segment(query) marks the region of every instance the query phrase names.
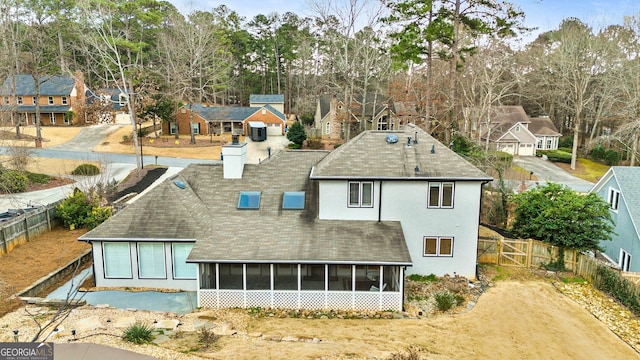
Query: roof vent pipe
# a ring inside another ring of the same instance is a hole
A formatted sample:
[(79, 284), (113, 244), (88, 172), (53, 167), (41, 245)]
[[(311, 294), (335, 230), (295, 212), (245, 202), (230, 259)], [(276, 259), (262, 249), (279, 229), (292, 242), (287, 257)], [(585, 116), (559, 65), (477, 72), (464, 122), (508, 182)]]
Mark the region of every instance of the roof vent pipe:
[(411, 136), (407, 137), (407, 147), (411, 147), (411, 137), (409, 137)]
[(436, 153), (435, 149), (435, 145), (432, 145), (431, 152), (431, 154), (435, 154)]
[(418, 144), (418, 136), (417, 131), (415, 131), (414, 142), (414, 144)]

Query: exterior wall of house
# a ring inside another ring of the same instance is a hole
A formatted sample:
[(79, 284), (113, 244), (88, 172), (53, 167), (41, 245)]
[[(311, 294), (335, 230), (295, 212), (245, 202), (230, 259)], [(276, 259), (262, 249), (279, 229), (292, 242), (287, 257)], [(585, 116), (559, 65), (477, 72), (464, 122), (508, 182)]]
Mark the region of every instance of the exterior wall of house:
[[(640, 240), (634, 226), (622, 193), (620, 193), (617, 210), (609, 209), (615, 226), (614, 233), (612, 237), (612, 241), (601, 241), (600, 244), (605, 250), (605, 254), (614, 261), (620, 265), (621, 259), (620, 260), (621, 249), (624, 249), (627, 253), (631, 255), (631, 262), (629, 271), (634, 272), (640, 272)], [(619, 187), (613, 175), (606, 183), (604, 183), (596, 194), (607, 202), (610, 189), (614, 189), (619, 191)]]
[(285, 114), (284, 107), (284, 103), (267, 103), (253, 102), (255, 103), (250, 103), (250, 106), (253, 107), (264, 107), (265, 105), (269, 105), (273, 107), (275, 109), (279, 111), (283, 114)]
[[(178, 113), (176, 117), (179, 135), (190, 135), (190, 110), (186, 107), (182, 107), (184, 108), (179, 109)], [(208, 135), (209, 133), (209, 129), (208, 122), (196, 113), (194, 113), (193, 120), (194, 124), (199, 124), (199, 134)], [(170, 134), (170, 123), (162, 123), (163, 134)]]
[[(348, 181), (324, 180), (319, 183), (319, 218), (341, 220), (389, 220), (400, 221), (413, 264), (406, 272), (410, 273), (443, 275), (455, 273), (469, 278), (475, 278), (481, 189), (481, 181), (458, 181), (454, 183), (454, 199), (453, 208), (427, 208), (428, 181), (374, 181), (373, 192), (373, 206), (366, 208), (348, 207)], [(425, 256), (425, 237), (453, 237), (453, 247), (452, 256)]]
[(96, 286), (101, 287), (139, 287), (158, 288), (175, 289), (189, 291), (196, 291), (198, 283), (196, 275), (191, 279), (175, 279), (173, 269), (174, 269), (172, 257), (172, 245), (169, 241), (164, 243), (164, 248), (165, 278), (148, 279), (140, 278), (139, 273), (139, 260), (136, 242), (129, 242), (129, 260), (131, 268), (131, 276), (127, 278), (107, 278), (105, 275), (105, 268), (103, 252), (103, 243), (99, 241), (92, 242), (94, 278)]
[[(244, 122), (244, 130), (246, 135), (248, 133), (247, 129), (247, 125), (249, 121), (260, 121), (264, 123), (267, 127), (267, 131), (269, 135), (284, 135), (284, 130), (285, 122), (281, 119), (268, 110), (263, 108), (257, 112), (248, 117)], [(276, 128), (277, 130), (273, 129)]]

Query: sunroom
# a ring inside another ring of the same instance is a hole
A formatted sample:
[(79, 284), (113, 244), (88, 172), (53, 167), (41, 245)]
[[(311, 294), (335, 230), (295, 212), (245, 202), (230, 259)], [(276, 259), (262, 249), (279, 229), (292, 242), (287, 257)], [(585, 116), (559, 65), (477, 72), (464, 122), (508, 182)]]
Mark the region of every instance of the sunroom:
[(364, 310), (374, 311), (379, 310), (402, 310), (404, 266), (383, 264), (319, 264), (287, 263), (200, 263), (198, 275), (198, 306), (211, 308), (246, 307), (305, 309)]

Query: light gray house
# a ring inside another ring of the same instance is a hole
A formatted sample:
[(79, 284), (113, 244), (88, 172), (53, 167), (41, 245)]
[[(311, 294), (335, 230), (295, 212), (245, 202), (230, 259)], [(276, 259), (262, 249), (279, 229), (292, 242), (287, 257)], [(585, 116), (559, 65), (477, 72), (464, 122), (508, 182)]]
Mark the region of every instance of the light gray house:
[(615, 228), (612, 241), (604, 241), (600, 243), (605, 250), (605, 255), (612, 262), (618, 265), (623, 271), (640, 272), (640, 232), (638, 227), (640, 223), (640, 167), (633, 167), (613, 166), (607, 172), (594, 186), (590, 192), (595, 193), (610, 204), (610, 209)]
[(231, 143), (223, 147), (224, 165), (192, 165), (160, 185), (101, 225), (79, 238), (93, 244), (94, 272), (97, 286), (160, 287), (198, 291), (198, 307), (256, 307), (375, 310), (402, 309), (405, 272), (442, 275), (455, 274), (475, 278), (478, 226), (482, 185), (489, 177), (420, 129), (409, 126), (403, 131), (366, 131), (331, 153), (324, 151), (285, 151), (260, 164), (246, 164), (247, 143)]

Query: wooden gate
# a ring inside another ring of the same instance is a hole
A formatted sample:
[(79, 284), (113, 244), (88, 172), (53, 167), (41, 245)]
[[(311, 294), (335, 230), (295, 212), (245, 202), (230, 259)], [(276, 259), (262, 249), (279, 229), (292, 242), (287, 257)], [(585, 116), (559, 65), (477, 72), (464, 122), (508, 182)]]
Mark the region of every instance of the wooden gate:
[(503, 240), (499, 242), (500, 249), (499, 250), (499, 257), (498, 261), (499, 265), (510, 266), (517, 266), (528, 267), (530, 263), (530, 250), (531, 242), (526, 240), (503, 239)]

